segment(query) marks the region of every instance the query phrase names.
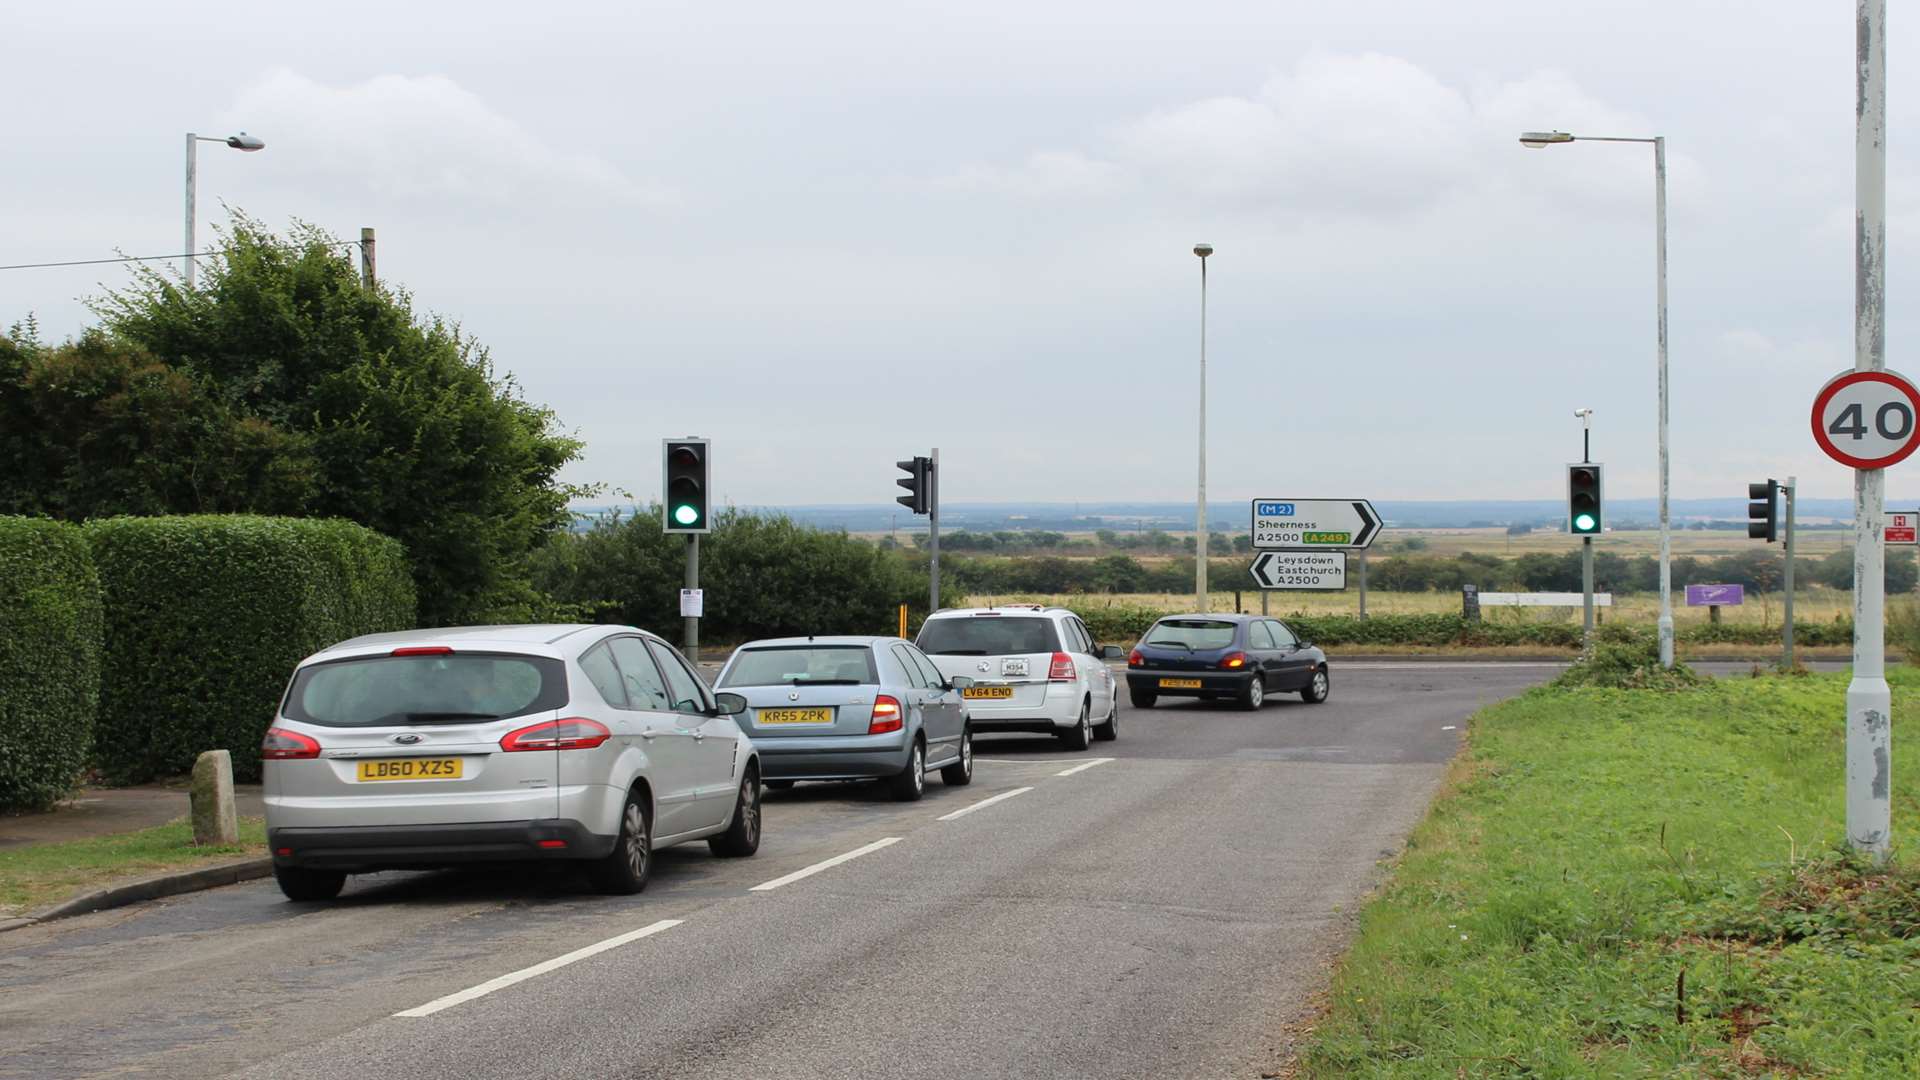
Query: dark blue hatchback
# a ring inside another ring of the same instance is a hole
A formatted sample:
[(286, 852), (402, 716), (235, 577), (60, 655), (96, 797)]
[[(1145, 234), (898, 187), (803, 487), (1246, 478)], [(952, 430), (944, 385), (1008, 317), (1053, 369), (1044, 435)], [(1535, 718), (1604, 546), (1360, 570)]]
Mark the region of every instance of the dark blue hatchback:
[(1151, 708), (1161, 696), (1175, 696), (1233, 700), (1248, 709), (1260, 708), (1269, 692), (1298, 692), (1310, 705), (1325, 702), (1331, 690), (1326, 654), (1301, 638), (1281, 620), (1257, 615), (1194, 614), (1163, 617), (1152, 626), (1129, 654), (1127, 680), (1133, 706)]

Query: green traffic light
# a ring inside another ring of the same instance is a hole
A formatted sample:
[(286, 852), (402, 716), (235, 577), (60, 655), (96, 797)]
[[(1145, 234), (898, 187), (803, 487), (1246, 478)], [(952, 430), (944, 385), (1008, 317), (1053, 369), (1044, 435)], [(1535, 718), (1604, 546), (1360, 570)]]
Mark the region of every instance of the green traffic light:
[(675, 507), (672, 513), (676, 523), (686, 527), (697, 523), (699, 515), (697, 508), (688, 504), (682, 504)]
[(1594, 517), (1589, 514), (1579, 514), (1574, 519), (1574, 527), (1577, 532), (1590, 532), (1594, 530), (1597, 523)]

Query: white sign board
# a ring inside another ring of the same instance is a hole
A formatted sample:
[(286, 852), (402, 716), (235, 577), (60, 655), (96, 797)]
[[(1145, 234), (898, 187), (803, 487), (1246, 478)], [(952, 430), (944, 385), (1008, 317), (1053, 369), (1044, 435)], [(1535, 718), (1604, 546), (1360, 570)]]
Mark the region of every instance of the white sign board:
[[(1556, 607), (1584, 607), (1584, 594), (1577, 592), (1547, 592), (1525, 593), (1503, 592), (1482, 592), (1477, 595), (1481, 606), (1533, 606)], [(1594, 593), (1595, 606), (1612, 606), (1612, 597), (1610, 593)]]
[(680, 592), (680, 613), (682, 617), (698, 618), (703, 617), (704, 598), (704, 589), (690, 589), (682, 588)]
[(1344, 551), (1266, 551), (1257, 555), (1249, 571), (1262, 589), (1318, 590), (1343, 590), (1346, 586), (1346, 555)]
[(1257, 499), (1252, 502), (1252, 542), (1255, 549), (1319, 549), (1332, 550), (1363, 549), (1369, 547), (1381, 529), (1381, 519), (1365, 499)]
[(1920, 392), (1904, 377), (1893, 371), (1874, 370), (1870, 371), (1846, 371), (1830, 380), (1817, 395), (1811, 415), (1815, 440), (1828, 455), (1840, 463), (1859, 470), (1885, 469), (1904, 460), (1920, 445)]

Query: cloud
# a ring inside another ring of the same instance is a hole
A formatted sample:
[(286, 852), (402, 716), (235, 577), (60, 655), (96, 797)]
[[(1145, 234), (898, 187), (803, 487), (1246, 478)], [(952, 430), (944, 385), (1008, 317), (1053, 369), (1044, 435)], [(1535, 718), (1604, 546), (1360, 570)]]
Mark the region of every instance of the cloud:
[[(302, 178), (318, 177), (332, 183), (363, 185), (384, 196), (505, 204), (536, 193), (550, 199), (556, 192), (626, 203), (666, 202), (665, 191), (634, 182), (601, 158), (555, 149), (515, 120), (489, 106), (483, 99), (445, 76), (381, 75), (353, 85), (327, 86), (290, 69), (278, 69), (239, 93), (226, 118), (264, 137), (276, 159), (297, 160)], [(298, 159), (272, 150), (297, 146)]]
[[(1409, 60), (1374, 52), (1343, 54), (1314, 51), (1249, 94), (1216, 96), (1153, 110), (1089, 137), (1085, 148), (1047, 148), (1012, 166), (972, 165), (938, 183), (1039, 199), (1139, 188), (1169, 198), (1263, 211), (1285, 210), (1307, 219), (1398, 218), (1459, 199), (1521, 195), (1564, 206), (1569, 198), (1588, 204), (1616, 203), (1643, 214), (1649, 166), (1643, 155), (1583, 148), (1550, 150), (1543, 161), (1524, 161), (1517, 133), (1543, 127), (1620, 136), (1651, 135), (1645, 120), (1608, 107), (1560, 72), (1540, 72), (1518, 79), (1452, 86)], [(1698, 170), (1688, 158), (1669, 155), (1674, 189), (1698, 184)]]

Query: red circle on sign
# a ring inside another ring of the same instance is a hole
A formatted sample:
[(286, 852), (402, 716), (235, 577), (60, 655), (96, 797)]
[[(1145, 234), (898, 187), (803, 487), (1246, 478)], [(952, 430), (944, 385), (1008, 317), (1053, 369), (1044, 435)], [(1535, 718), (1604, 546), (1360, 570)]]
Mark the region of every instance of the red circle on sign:
[[(1843, 465), (1862, 470), (1887, 468), (1904, 460), (1920, 447), (1920, 392), (1906, 378), (1894, 373), (1881, 370), (1849, 372), (1833, 379), (1823, 388), (1814, 401), (1811, 416), (1811, 424), (1815, 440), (1827, 455)], [(1908, 400), (1917, 422), (1910, 426), (1904, 444), (1891, 454), (1878, 458), (1860, 458), (1844, 452), (1832, 441), (1822, 422), (1824, 409), (1838, 393), (1848, 387), (1865, 382), (1878, 382), (1894, 387)]]

